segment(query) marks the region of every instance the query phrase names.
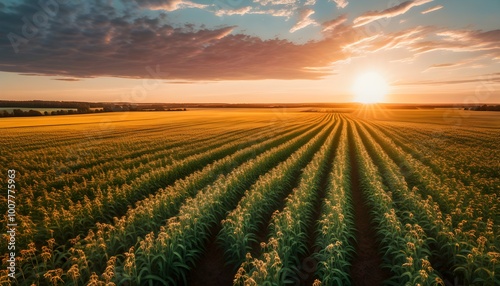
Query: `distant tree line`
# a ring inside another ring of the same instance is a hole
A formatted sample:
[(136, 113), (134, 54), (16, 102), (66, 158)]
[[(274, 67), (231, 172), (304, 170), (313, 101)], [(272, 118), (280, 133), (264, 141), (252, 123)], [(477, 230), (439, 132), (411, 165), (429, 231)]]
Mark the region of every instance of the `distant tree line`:
[[(68, 102), (48, 101), (0, 101), (0, 107), (14, 107), (14, 109), (10, 112), (6, 110), (0, 111), (0, 117), (26, 117), (37, 116), (60, 115), (84, 114), (91, 113), (112, 112), (135, 111), (186, 111), (186, 108), (170, 107), (166, 104), (137, 104), (121, 103), (117, 104), (107, 103)], [(63, 108), (55, 111), (42, 111), (30, 109), (26, 111), (27, 108)]]
[(102, 109), (93, 109), (95, 110), (87, 109), (81, 109), (73, 110), (75, 109), (64, 110), (64, 109), (53, 111), (46, 111), (32, 110), (24, 111), (21, 109), (13, 109), (12, 113), (10, 113), (6, 110), (1, 111), (0, 113), (0, 117), (28, 117), (37, 116), (60, 115), (82, 114), (89, 113), (97, 113), (104, 112), (104, 110)]
[(17, 108), (15, 107), (30, 108), (48, 108), (67, 109), (90, 108), (98, 108), (102, 107), (103, 103), (87, 102), (60, 101), (46, 101), (40, 100), (22, 101), (0, 100), (0, 107), (10, 107)]
[(479, 106), (465, 107), (464, 110), (481, 111), (500, 111), (500, 105), (483, 105)]

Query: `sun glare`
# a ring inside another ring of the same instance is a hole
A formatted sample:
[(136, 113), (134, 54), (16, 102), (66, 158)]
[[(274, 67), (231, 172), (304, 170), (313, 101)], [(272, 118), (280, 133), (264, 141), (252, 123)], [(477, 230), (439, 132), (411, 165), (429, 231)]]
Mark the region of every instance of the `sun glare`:
[(383, 101), (386, 94), (387, 94), (388, 88), (387, 84), (383, 77), (379, 74), (375, 72), (367, 72), (359, 75), (356, 79), (353, 85), (352, 90), (355, 96), (355, 101), (360, 102), (366, 104), (377, 103)]

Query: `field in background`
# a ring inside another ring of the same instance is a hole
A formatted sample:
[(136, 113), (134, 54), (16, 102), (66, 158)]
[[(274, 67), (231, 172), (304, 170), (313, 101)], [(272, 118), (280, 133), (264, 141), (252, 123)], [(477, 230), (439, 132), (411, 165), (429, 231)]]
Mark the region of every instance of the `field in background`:
[[(395, 285), (444, 285), (444, 281), (453, 285), (496, 285), (500, 283), (500, 215), (498, 194), (500, 189), (500, 121), (496, 113), (455, 110), (383, 110), (367, 108), (356, 110), (274, 108), (270, 109), (195, 109), (184, 112), (124, 112), (33, 118), (0, 118), (0, 164), (3, 168), (0, 178), (6, 185), (8, 168), (16, 170), (16, 280), (8, 277), (8, 254), (7, 215), (1, 220), (5, 229), (0, 247), (4, 256), (0, 282), (15, 281), (21, 285), (32, 283), (43, 285), (86, 285), (90, 282), (114, 283), (118, 285), (160, 284), (177, 285), (263, 285), (328, 285), (391, 282)], [(0, 212), (7, 213), (7, 195), (1, 197)]]

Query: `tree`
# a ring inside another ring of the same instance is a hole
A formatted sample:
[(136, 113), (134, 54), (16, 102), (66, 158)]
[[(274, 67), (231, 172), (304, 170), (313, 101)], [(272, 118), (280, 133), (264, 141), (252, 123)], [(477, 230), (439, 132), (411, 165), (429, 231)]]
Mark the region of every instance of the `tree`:
[(27, 112), (25, 112), (25, 115), (28, 116), (40, 116), (44, 115), (39, 111), (35, 110), (30, 110)]

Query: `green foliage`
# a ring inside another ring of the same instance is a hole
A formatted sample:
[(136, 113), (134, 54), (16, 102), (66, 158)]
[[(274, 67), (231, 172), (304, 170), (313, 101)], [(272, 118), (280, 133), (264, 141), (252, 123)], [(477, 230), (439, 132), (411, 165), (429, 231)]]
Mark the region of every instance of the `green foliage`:
[[(355, 250), (355, 226), (351, 185), (353, 170), (350, 161), (355, 160), (360, 185), (376, 229), (383, 265), (393, 275), (384, 283), (388, 285), (444, 285), (444, 281), (466, 285), (500, 285), (500, 209), (498, 204), (500, 143), (497, 129), (468, 127), (441, 129), (442, 125), (410, 122), (365, 121), (353, 115), (291, 112), (278, 118), (271, 112), (218, 114), (200, 110), (196, 115), (163, 115), (151, 121), (137, 119), (135, 115), (125, 120), (109, 115), (95, 115), (110, 124), (95, 131), (95, 124), (72, 118), (64, 125), (10, 128), (0, 139), (0, 164), (17, 170), (16, 223), (16, 280), (7, 276), (5, 252), (0, 277), (0, 284), (41, 285), (185, 285), (190, 271), (197, 266), (211, 238), (216, 236), (226, 255), (225, 260), (236, 267), (235, 285), (296, 285), (304, 257), (315, 260), (314, 285), (351, 285), (350, 269)], [(6, 214), (7, 198), (0, 196), (0, 211)], [(4, 235), (0, 248), (7, 249), (8, 236)], [(263, 229), (267, 237), (259, 244)], [(8, 224), (4, 215), (1, 224)]]

